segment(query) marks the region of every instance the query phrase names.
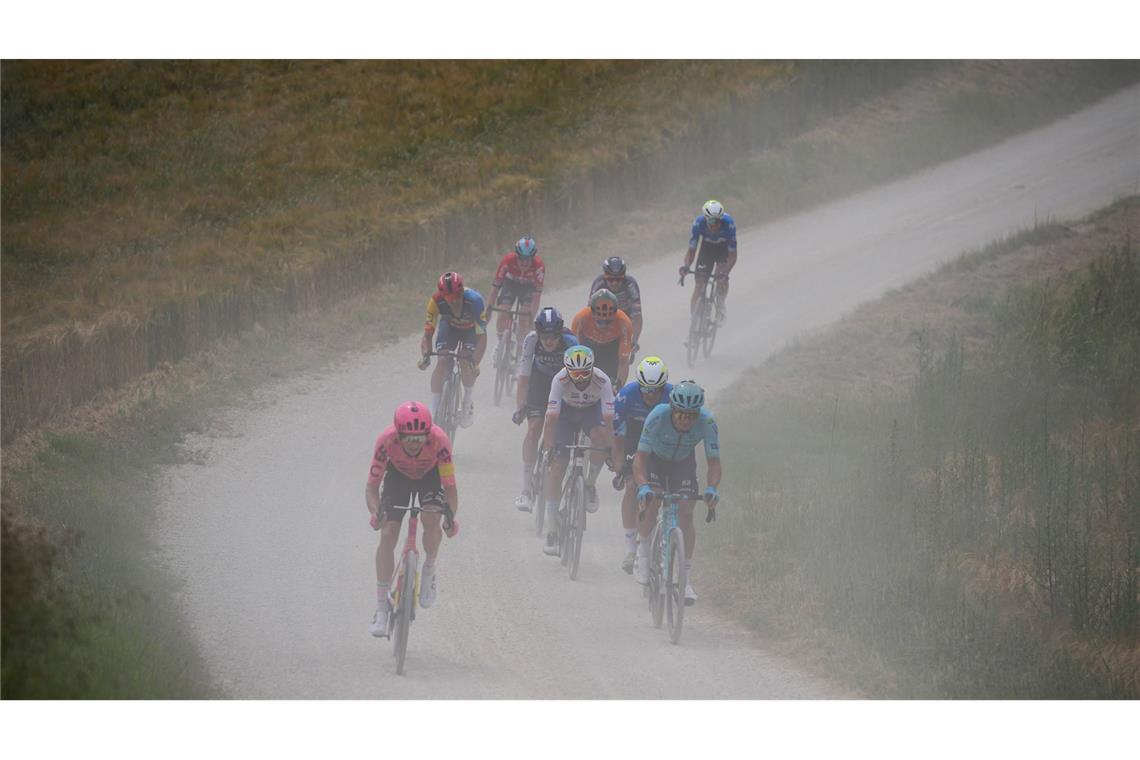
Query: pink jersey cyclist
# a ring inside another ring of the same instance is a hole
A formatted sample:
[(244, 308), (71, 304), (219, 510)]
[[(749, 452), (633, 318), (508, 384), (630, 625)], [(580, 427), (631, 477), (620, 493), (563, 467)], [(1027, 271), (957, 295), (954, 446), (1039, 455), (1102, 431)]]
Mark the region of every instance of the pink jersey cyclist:
[(433, 424), (425, 444), (416, 456), (410, 456), (399, 443), (399, 438), (395, 425), (389, 425), (380, 435), (377, 440), (367, 482), (370, 487), (378, 487), (384, 477), (386, 469), (390, 465), (411, 480), (421, 480), (434, 468), (438, 466), (441, 484), (445, 486), (454, 486), (456, 482), (454, 465), (451, 456), (451, 443), (445, 432), (437, 425)]

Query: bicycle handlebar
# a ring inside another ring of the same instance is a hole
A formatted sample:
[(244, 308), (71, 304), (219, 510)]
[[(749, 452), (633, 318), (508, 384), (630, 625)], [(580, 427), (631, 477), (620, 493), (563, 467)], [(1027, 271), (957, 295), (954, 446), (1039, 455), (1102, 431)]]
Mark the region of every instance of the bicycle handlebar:
[[(680, 286), (684, 286), (685, 277), (689, 274), (697, 275), (694, 269), (689, 268), (685, 268), (684, 272), (682, 273), (678, 283)], [(729, 280), (729, 273), (715, 273), (708, 276), (716, 280)]]
[(487, 311), (494, 312), (505, 313), (513, 315), (520, 315), (524, 312), (516, 308), (510, 309), (505, 309), (497, 307), (489, 307)]

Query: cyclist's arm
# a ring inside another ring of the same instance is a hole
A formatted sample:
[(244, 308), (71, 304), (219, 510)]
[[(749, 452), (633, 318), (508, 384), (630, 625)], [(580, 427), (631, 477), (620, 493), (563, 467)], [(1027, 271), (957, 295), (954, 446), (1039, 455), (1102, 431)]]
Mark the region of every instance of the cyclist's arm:
[(714, 487), (718, 487), (722, 477), (722, 468), (720, 458), (707, 459), (708, 468), (707, 469), (707, 485)]
[(684, 264), (686, 268), (691, 268), (692, 263), (696, 253), (700, 246), (702, 238), (701, 225), (701, 219), (699, 216), (692, 226), (691, 231), (691, 235), (686, 254)]
[(439, 311), (434, 298), (428, 297), (427, 311), (424, 328), (424, 335), (421, 344), (421, 353), (426, 354), (430, 352), (431, 348), (431, 338), (434, 333), (440, 317)]
[(620, 335), (619, 339), (617, 371), (619, 386), (624, 386), (628, 380), (629, 360), (632, 349), (634, 331), (632, 321), (623, 313), (619, 311), (618, 316)]
[(643, 326), (642, 308), (639, 284), (637, 283), (636, 279), (631, 276), (627, 278), (627, 288), (630, 298), (630, 311), (629, 316), (633, 326), (634, 331), (633, 342), (638, 345)]
[(383, 444), (383, 434), (374, 447), (374, 453), (370, 463), (369, 474), (365, 487), (366, 506), (371, 514), (380, 515), (380, 485), (384, 477), (388, 461), (386, 450)]
[(635, 455), (633, 465), (633, 474), (635, 483), (640, 487), (648, 482), (648, 458), (649, 454), (639, 448)]
[(453, 484), (449, 486), (444, 486), (444, 494), (446, 502), (450, 506), (453, 518), (458, 512), (458, 493), (456, 484)]
[(562, 401), (562, 388), (558, 378), (566, 370), (562, 370), (559, 374), (555, 375), (548, 398), (548, 404), (544, 422), (542, 437), (542, 448), (549, 449), (554, 439), (554, 429), (557, 422)]
[(604, 423), (611, 425), (614, 417), (614, 395), (613, 386), (608, 377), (605, 377), (604, 373), (600, 373), (600, 370), (595, 369), (606, 381), (602, 383), (601, 408)]

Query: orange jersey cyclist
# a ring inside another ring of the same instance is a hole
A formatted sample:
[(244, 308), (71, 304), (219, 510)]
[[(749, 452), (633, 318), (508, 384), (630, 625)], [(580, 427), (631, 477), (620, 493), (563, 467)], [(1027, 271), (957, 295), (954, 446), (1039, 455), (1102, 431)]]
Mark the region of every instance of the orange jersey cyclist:
[[(589, 435), (591, 446), (606, 449), (611, 446), (611, 432), (614, 409), (613, 389), (609, 378), (595, 366), (593, 352), (587, 347), (579, 345), (566, 350), (563, 361), (564, 367), (552, 380), (543, 432), (543, 448), (555, 452), (545, 479), (546, 524), (548, 529), (544, 554), (557, 555), (558, 516), (557, 512), (562, 482), (569, 460), (569, 450), (564, 448), (574, 443), (579, 430)], [(598, 510), (596, 482), (606, 457), (605, 451), (591, 451), (586, 480), (587, 511), (592, 513)]]
[[(502, 257), (492, 283), (489, 304), (500, 309), (510, 310), (516, 299), (518, 303), (520, 332), (515, 337), (519, 351), (526, 332), (523, 326), (529, 324), (538, 310), (545, 279), (545, 265), (538, 253), (537, 242), (531, 238), (525, 237), (517, 241), (513, 250)], [(500, 345), (510, 322), (510, 315), (505, 311), (500, 311), (496, 321), (496, 330)]]
[[(434, 345), (436, 351), (453, 350), (459, 354), (463, 398), (460, 425), (466, 429), (472, 424), (474, 412), (473, 389), (479, 372), (478, 367), (486, 350), (485, 305), (482, 296), (474, 289), (464, 287), (463, 278), (456, 272), (446, 272), (439, 279), (436, 293), (428, 299), (424, 333), (421, 343), (423, 358), (418, 365), (423, 370), (429, 365), (433, 334), (438, 329)], [(442, 357), (431, 376), (431, 414), (437, 415), (445, 377), (451, 370), (451, 359)]]
[(596, 366), (610, 378), (615, 388), (620, 388), (627, 380), (628, 366), (633, 344), (633, 326), (631, 320), (618, 309), (618, 300), (612, 292), (606, 289), (601, 289), (591, 294), (589, 306), (578, 312), (573, 319), (571, 328), (581, 344), (590, 347), (594, 353)]
[(450, 508), (452, 517), (447, 535), (454, 536), (458, 530), (458, 522), (454, 519), (459, 503), (450, 441), (442, 429), (434, 424), (426, 406), (419, 402), (406, 402), (397, 408), (391, 425), (380, 434), (374, 448), (365, 490), (366, 503), (373, 529), (380, 530), (381, 538), (376, 552), (377, 606), (370, 629), (373, 636), (385, 636), (390, 609), (389, 584), (394, 568), (394, 552), (405, 510), (393, 507), (408, 507), (411, 492), (416, 492), (422, 509), (424, 564), (422, 569), (419, 604), (425, 608), (432, 607), (436, 598), (436, 562), (443, 532), (441, 517), (445, 505)]
[(603, 272), (596, 277), (591, 286), (590, 294), (604, 288), (613, 293), (618, 298), (618, 308), (630, 318), (633, 328), (633, 354), (637, 351), (643, 324), (640, 288), (635, 278), (627, 274), (625, 261), (620, 257), (612, 256), (603, 261)]

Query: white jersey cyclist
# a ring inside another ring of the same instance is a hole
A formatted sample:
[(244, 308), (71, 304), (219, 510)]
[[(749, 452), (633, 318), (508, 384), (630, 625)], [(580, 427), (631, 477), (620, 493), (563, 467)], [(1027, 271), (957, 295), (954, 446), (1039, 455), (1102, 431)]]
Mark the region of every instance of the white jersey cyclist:
[(583, 389), (579, 389), (570, 378), (568, 370), (564, 367), (553, 379), (548, 400), (547, 413), (559, 413), (563, 405), (574, 408), (581, 409), (600, 403), (601, 417), (612, 417), (614, 410), (614, 397), (612, 385), (607, 375), (595, 366), (590, 383)]

